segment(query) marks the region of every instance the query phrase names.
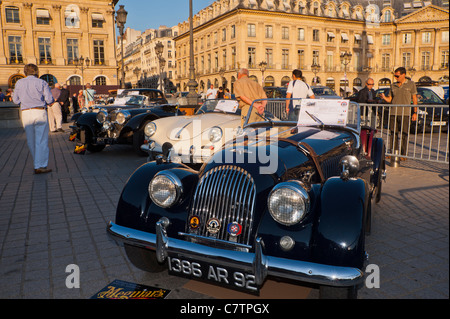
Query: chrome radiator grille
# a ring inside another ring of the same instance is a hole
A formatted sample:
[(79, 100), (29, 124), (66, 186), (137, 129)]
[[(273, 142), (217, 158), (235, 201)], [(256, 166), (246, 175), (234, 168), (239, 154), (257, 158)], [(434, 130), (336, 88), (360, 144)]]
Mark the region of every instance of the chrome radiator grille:
[[(249, 243), (253, 220), (253, 214), (256, 197), (256, 187), (253, 179), (246, 171), (241, 168), (229, 165), (212, 168), (200, 180), (196, 190), (191, 211), (189, 217), (189, 221), (193, 216), (197, 216), (200, 221), (198, 229), (192, 229), (188, 223), (188, 232), (199, 236), (213, 238), (241, 244), (248, 245)], [(239, 223), (242, 227), (242, 233), (237, 236), (231, 236), (227, 229), (230, 223)], [(215, 234), (208, 231), (207, 224), (212, 218), (216, 218), (220, 223), (220, 230)]]

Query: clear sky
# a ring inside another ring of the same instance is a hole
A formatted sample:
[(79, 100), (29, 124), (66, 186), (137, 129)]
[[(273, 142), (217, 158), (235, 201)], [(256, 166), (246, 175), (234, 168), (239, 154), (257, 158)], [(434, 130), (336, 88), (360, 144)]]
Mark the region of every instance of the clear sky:
[[(125, 10), (128, 11), (127, 21), (125, 28), (129, 27), (136, 30), (143, 31), (150, 28), (157, 29), (160, 25), (164, 25), (168, 27), (174, 26), (181, 22), (188, 20), (189, 16), (189, 0), (120, 0), (116, 6), (116, 12), (119, 8), (119, 5), (124, 5)], [(213, 3), (215, 0), (193, 0), (193, 13), (194, 15), (204, 8)]]

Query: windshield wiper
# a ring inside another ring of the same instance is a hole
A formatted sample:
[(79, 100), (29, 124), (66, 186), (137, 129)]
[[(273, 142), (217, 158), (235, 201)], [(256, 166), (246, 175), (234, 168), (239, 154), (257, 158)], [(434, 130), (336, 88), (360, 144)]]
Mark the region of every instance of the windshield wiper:
[(318, 123), (323, 127), (326, 125), (319, 119), (319, 118), (312, 114), (311, 114), (307, 111), (304, 112), (311, 117), (314, 121)]

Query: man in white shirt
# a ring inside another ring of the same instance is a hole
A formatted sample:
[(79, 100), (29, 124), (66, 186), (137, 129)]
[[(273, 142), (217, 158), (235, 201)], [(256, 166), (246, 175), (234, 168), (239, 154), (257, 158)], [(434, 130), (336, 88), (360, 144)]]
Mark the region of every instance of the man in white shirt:
[(302, 71), (296, 68), (292, 73), (293, 81), (290, 81), (288, 87), (286, 97), (288, 100), (286, 102), (286, 111), (289, 116), (289, 120), (297, 120), (299, 110), (295, 107), (300, 104), (300, 101), (292, 101), (288, 99), (310, 98), (315, 99), (314, 93), (309, 85), (302, 81)]
[(216, 99), (217, 92), (216, 91), (214, 88), (215, 87), (211, 84), (210, 88), (207, 90), (206, 95), (206, 99)]

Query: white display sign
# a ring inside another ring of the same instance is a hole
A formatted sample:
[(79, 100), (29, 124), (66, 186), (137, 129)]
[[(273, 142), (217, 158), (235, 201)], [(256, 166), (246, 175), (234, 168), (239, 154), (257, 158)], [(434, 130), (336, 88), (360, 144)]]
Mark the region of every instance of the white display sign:
[(347, 124), (349, 105), (349, 101), (345, 100), (335, 99), (337, 100), (332, 99), (328, 100), (322, 99), (302, 99), (300, 107), (299, 117), (298, 122), (298, 126), (311, 125), (316, 125), (321, 123), (313, 119), (314, 116), (319, 120), (326, 125), (333, 125), (346, 126)]
[(232, 113), (236, 113), (236, 112), (238, 108), (238, 102), (235, 100), (219, 100), (215, 108), (215, 110), (223, 111), (225, 112)]

